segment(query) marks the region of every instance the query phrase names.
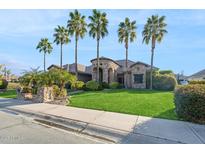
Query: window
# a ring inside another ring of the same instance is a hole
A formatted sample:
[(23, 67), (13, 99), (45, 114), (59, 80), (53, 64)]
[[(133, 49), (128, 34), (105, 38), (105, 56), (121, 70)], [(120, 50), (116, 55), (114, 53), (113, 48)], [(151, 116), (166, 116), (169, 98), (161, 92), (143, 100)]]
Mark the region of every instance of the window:
[(143, 74), (134, 74), (134, 83), (136, 84), (143, 83)]

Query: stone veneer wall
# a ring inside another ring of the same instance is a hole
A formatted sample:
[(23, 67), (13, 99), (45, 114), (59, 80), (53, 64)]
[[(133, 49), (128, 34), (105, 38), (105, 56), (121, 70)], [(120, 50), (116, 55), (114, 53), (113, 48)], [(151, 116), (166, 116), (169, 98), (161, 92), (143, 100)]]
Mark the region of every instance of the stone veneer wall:
[[(110, 73), (110, 82), (118, 81), (117, 80), (117, 75), (116, 71), (119, 66), (120, 65), (118, 65), (111, 61), (107, 60), (99, 60), (99, 65), (100, 63), (99, 67), (103, 70), (103, 82), (109, 83), (108, 82), (108, 77)], [(97, 60), (96, 60), (92, 62), (92, 79), (95, 80), (96, 80), (96, 72), (93, 71), (93, 69), (97, 67)]]
[(41, 87), (43, 88), (39, 88), (37, 92), (37, 95), (34, 97), (33, 101), (37, 103), (45, 103), (54, 101), (53, 90), (53, 88), (51, 87)]

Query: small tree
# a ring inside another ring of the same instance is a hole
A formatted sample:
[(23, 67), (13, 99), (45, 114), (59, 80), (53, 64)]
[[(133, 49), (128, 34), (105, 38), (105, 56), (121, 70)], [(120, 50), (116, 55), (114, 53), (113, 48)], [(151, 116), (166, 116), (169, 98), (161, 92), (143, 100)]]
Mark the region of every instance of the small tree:
[(36, 48), (37, 50), (38, 48), (39, 52), (43, 52), (44, 56), (44, 73), (46, 70), (46, 54), (50, 54), (52, 52), (52, 48), (53, 49), (51, 44), (48, 40), (48, 38), (42, 38), (38, 44)]
[(71, 84), (76, 81), (76, 77), (73, 75), (64, 70), (60, 69), (53, 69), (49, 71), (48, 74), (50, 76), (52, 76), (53, 82), (53, 84), (55, 84), (59, 86), (60, 90), (64, 89), (66, 83), (70, 83)]

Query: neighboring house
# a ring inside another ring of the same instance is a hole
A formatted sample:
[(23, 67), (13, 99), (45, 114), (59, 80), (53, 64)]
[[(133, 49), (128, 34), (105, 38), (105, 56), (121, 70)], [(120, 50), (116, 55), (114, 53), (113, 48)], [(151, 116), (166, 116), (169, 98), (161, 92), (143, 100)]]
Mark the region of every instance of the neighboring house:
[[(150, 69), (150, 65), (147, 64), (142, 62), (135, 62), (128, 60), (128, 69), (125, 68), (125, 66), (126, 60), (116, 60), (116, 61), (112, 59), (104, 57), (100, 57), (99, 60), (99, 68), (100, 68), (99, 72), (99, 76), (100, 82), (104, 82), (109, 83), (114, 82), (118, 82), (129, 88), (146, 88), (146, 72)], [(90, 80), (96, 80), (97, 64), (97, 60), (96, 58), (91, 60), (92, 65), (88, 66), (85, 66), (81, 64), (78, 64), (79, 81), (80, 80), (86, 82)], [(64, 69), (73, 74), (74, 74), (75, 70), (75, 64), (67, 64), (63, 66)], [(59, 68), (59, 66), (53, 65), (51, 65), (48, 69), (55, 67)], [(154, 69), (159, 69), (155, 67), (154, 67)]]
[(205, 80), (205, 69), (203, 70), (202, 70), (188, 77), (187, 78), (188, 81), (195, 80)]
[[(78, 64), (78, 80), (85, 82), (85, 83), (91, 80), (92, 80), (91, 70), (91, 66), (85, 66), (81, 64)], [(63, 69), (68, 71), (70, 73), (74, 75), (75, 73), (75, 65), (74, 63), (72, 64), (67, 64), (63, 66)], [(48, 67), (48, 71), (49, 70), (53, 68), (60, 68), (60, 67), (56, 65), (52, 65)]]

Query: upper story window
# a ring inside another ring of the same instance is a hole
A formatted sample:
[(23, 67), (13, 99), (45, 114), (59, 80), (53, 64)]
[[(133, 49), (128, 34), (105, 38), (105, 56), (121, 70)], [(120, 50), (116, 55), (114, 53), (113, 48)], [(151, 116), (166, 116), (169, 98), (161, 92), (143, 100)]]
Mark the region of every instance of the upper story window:
[(134, 74), (134, 83), (137, 84), (143, 83), (143, 75), (145, 74)]

